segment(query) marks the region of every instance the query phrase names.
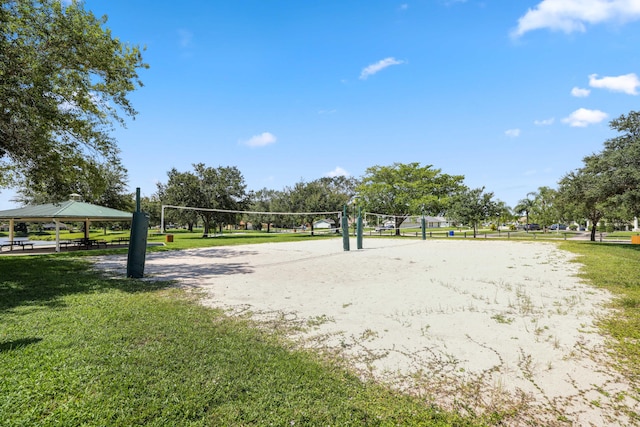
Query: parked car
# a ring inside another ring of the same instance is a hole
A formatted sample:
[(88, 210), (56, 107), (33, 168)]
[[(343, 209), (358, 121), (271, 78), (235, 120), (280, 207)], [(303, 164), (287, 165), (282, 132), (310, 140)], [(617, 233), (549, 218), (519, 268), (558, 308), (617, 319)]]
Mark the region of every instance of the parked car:
[(526, 225), (526, 230), (541, 230), (541, 229), (540, 225), (535, 223), (531, 223)]
[(386, 224), (388, 225), (377, 226), (375, 229), (376, 232), (386, 230), (390, 230), (394, 229), (394, 226), (390, 224)]
[(551, 230), (565, 230), (567, 229), (567, 225), (563, 224), (553, 224), (548, 228)]

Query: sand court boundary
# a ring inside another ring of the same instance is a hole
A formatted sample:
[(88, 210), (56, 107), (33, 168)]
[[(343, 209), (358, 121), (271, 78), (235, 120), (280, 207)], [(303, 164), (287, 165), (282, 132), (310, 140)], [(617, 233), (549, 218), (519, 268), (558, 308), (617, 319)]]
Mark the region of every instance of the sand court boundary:
[[(249, 316), (267, 325), (282, 321), (291, 325), (291, 338), (302, 346), (342, 357), (363, 379), (381, 381), (445, 408), (474, 413), (512, 413), (508, 425), (635, 425), (627, 411), (640, 411), (631, 387), (612, 366), (604, 340), (594, 322), (609, 314), (606, 307), (612, 295), (582, 282), (578, 277), (580, 265), (572, 254), (550, 243), (479, 240), (439, 240), (365, 239), (365, 249), (343, 252), (340, 239), (288, 242), (149, 253), (144, 274), (154, 280), (177, 280), (180, 285), (201, 291), (203, 304), (224, 309), (231, 315)], [(95, 266), (121, 274), (126, 262), (121, 255), (98, 258)]]

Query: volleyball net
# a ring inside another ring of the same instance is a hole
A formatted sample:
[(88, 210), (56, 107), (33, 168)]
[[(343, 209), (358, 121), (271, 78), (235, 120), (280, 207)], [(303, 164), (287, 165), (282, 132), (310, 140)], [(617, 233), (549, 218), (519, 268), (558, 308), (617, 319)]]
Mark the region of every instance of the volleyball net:
[[(210, 220), (218, 230), (234, 231), (241, 230), (249, 230), (273, 232), (312, 232), (320, 234), (325, 233), (341, 233), (343, 211), (287, 212), (236, 210), (170, 205), (161, 205), (161, 231), (171, 227), (173, 222), (182, 223), (189, 221), (201, 224), (204, 216), (208, 215)], [(410, 230), (421, 228), (421, 215), (393, 215), (361, 211), (363, 225), (368, 235), (377, 234), (394, 234), (397, 229)], [(347, 214), (348, 232), (355, 234), (358, 213), (352, 208)], [(171, 213), (173, 210), (184, 214), (179, 216)], [(184, 212), (192, 213), (190, 217)]]
[[(209, 216), (211, 220), (219, 229), (221, 225), (226, 230), (244, 229), (242, 230), (273, 231), (313, 232), (318, 233), (340, 232), (340, 227), (343, 211), (293, 212), (283, 212), (236, 210), (169, 205), (161, 205), (161, 230), (166, 230), (166, 219), (184, 221), (184, 217), (178, 218), (170, 214), (171, 210), (190, 212), (194, 215), (198, 215), (203, 222), (205, 216)], [(197, 218), (191, 217), (190, 219), (197, 222)]]

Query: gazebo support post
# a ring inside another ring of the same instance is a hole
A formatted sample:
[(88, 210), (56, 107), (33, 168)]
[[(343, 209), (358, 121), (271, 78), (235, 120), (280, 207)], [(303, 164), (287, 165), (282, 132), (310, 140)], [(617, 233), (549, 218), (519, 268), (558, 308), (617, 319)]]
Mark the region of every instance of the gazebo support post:
[(12, 244), (14, 240), (14, 227), (15, 223), (14, 219), (10, 219), (9, 222), (9, 241), (10, 245), (9, 247), (11, 252), (13, 250), (13, 246)]
[(60, 222), (54, 219), (55, 227), (55, 235), (56, 243), (55, 252), (60, 252)]

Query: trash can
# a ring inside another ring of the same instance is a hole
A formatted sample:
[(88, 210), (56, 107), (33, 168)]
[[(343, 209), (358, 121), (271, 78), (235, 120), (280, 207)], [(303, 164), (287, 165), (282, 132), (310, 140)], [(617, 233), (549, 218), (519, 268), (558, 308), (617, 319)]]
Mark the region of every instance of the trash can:
[(449, 232), (449, 236), (454, 236), (454, 231), (452, 230), (450, 231)]
[(167, 234), (166, 237), (166, 242), (168, 243), (172, 243), (174, 240), (174, 236), (171, 234)]

